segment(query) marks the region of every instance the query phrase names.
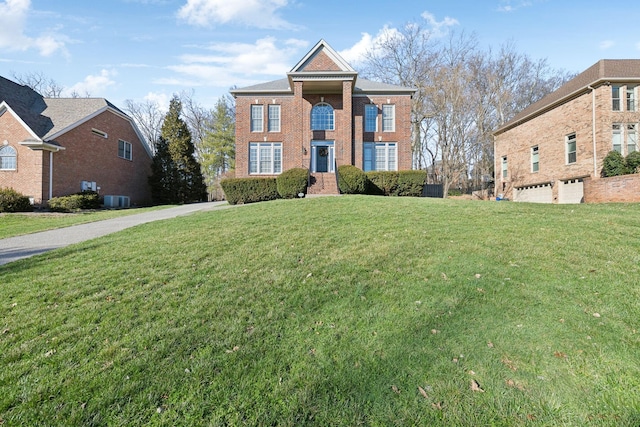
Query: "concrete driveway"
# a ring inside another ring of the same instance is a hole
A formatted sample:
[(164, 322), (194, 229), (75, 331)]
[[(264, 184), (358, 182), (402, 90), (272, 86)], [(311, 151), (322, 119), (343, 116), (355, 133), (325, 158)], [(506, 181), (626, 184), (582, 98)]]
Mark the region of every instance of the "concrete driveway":
[(3, 239), (0, 239), (0, 265), (36, 255), (52, 250), (106, 235), (126, 229), (137, 225), (159, 220), (167, 219), (190, 214), (195, 212), (232, 207), (226, 201), (218, 202), (199, 203), (179, 206), (175, 207), (99, 221), (63, 228)]

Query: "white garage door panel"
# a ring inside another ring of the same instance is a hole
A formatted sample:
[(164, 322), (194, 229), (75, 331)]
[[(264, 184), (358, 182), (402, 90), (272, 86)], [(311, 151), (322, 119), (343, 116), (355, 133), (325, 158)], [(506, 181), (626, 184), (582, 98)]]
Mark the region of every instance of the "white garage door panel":
[(584, 188), (582, 180), (571, 180), (569, 181), (562, 181), (560, 185), (559, 192), (559, 203), (568, 204), (573, 204), (582, 203), (584, 194)]
[(553, 194), (551, 185), (548, 184), (529, 187), (518, 189), (516, 189), (516, 195), (514, 200), (520, 202), (543, 203), (552, 203)]

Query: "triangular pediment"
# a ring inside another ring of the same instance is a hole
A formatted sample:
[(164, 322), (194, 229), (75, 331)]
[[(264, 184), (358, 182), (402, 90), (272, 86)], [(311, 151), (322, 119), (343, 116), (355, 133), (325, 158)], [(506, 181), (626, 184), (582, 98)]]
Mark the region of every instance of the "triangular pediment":
[(355, 73), (355, 70), (330, 46), (324, 40), (320, 40), (293, 68), (290, 73), (304, 73), (315, 72), (319, 73), (328, 72), (338, 72)]

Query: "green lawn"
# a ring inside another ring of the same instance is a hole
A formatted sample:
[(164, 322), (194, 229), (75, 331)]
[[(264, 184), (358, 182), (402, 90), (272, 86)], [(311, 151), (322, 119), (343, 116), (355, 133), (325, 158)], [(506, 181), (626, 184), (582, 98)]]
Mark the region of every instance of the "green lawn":
[(14, 213), (8, 214), (4, 213), (0, 213), (0, 239), (26, 234), (90, 222), (146, 212), (146, 211), (166, 208), (167, 206), (158, 206), (149, 208), (139, 208), (115, 210), (89, 211), (74, 213)]
[(112, 235), (0, 267), (0, 425), (269, 425), (480, 426), (490, 425), (583, 426), (639, 426), (640, 418), (640, 205), (622, 204), (568, 206), (424, 199), (347, 196), (268, 202), (146, 224)]

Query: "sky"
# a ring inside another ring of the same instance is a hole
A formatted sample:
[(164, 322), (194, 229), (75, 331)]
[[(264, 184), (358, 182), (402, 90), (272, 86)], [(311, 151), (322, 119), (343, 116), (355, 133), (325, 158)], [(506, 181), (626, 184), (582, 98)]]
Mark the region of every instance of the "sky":
[(321, 38), (339, 52), (357, 71), (365, 52), (372, 47), (382, 32), (399, 28), (410, 22), (416, 22), (431, 30), (434, 37), (445, 37), (451, 31), (475, 36), (480, 48), (497, 50), (506, 43), (512, 43), (517, 51), (535, 60), (546, 59), (551, 68), (576, 73), (584, 70), (601, 59), (640, 58), (640, 10), (634, 0), (501, 0), (149, 0), (0, 0), (0, 76), (14, 80), (14, 75), (40, 74), (64, 87), (63, 97), (74, 93), (105, 98), (121, 108), (127, 98), (139, 102), (151, 100), (166, 109), (173, 94), (187, 92), (202, 106), (210, 108), (233, 87), (241, 87), (283, 78)]

